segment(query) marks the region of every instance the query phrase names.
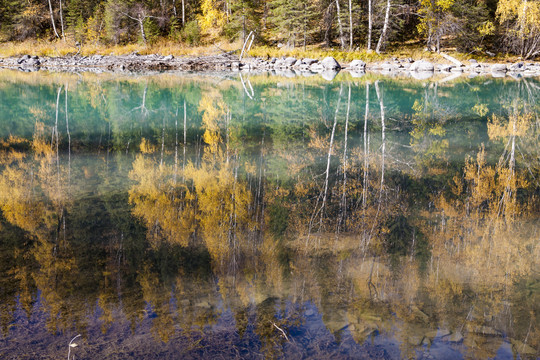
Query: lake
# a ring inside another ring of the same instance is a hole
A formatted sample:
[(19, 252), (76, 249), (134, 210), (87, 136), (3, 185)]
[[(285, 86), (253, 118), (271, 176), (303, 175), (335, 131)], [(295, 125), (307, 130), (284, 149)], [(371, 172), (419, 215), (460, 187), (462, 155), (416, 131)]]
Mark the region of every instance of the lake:
[(534, 359), (540, 357), (540, 79), (498, 79), (487, 77), (419, 80), (368, 75), (358, 78), (342, 72), (331, 83), (318, 76), (290, 78), (263, 74), (189, 74), (115, 75), (111, 74), (31, 73), (1, 70), (0, 83), (0, 357), (6, 359), (176, 359), (180, 358), (439, 359)]

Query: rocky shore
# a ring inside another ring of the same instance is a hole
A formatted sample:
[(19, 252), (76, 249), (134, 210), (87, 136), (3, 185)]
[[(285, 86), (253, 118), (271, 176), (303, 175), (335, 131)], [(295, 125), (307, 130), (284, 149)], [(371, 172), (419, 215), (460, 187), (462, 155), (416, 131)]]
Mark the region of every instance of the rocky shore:
[(259, 58), (249, 58), (240, 60), (238, 56), (227, 53), (212, 56), (190, 57), (175, 57), (171, 55), (165, 56), (155, 54), (151, 55), (141, 55), (136, 52), (128, 55), (110, 56), (99, 55), (87, 56), (41, 57), (28, 55), (0, 59), (0, 68), (18, 69), (22, 71), (31, 71), (46, 70), (61, 71), (122, 72), (129, 72), (133, 73), (155, 71), (231, 71), (254, 72), (273, 72), (277, 74), (290, 77), (299, 75), (308, 76), (319, 74), (327, 80), (332, 80), (340, 70), (348, 71), (354, 76), (361, 76), (368, 72), (373, 72), (393, 76), (408, 76), (418, 79), (426, 79), (436, 74), (440, 74), (455, 77), (465, 74), (469, 76), (482, 75), (490, 75), (494, 77), (533, 77), (540, 76), (540, 62), (494, 63), (482, 63), (472, 59), (463, 63), (451, 57), (444, 55), (449, 61), (445, 63), (433, 63), (425, 60), (401, 59), (393, 59), (382, 62), (369, 63), (359, 60), (341, 64), (332, 57), (327, 57), (321, 60), (305, 58), (297, 59), (292, 57), (263, 59)]

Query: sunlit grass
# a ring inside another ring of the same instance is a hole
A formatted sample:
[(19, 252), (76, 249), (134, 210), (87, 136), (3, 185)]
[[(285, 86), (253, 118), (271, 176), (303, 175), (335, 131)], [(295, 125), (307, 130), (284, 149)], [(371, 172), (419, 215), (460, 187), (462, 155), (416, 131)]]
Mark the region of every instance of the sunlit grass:
[[(368, 51), (364, 49), (351, 51), (328, 48), (318, 45), (289, 49), (266, 46), (254, 46), (246, 56), (263, 58), (280, 57), (312, 58), (319, 59), (329, 56), (336, 58), (339, 62), (349, 62), (356, 59), (360, 59), (367, 62), (374, 62), (397, 58), (425, 59), (434, 62), (445, 63), (449, 62), (434, 52), (426, 51), (422, 42), (410, 42), (406, 43), (392, 44), (384, 53), (378, 54), (374, 50)], [(151, 44), (146, 44), (137, 43), (121, 45), (87, 44), (82, 45), (80, 56), (103, 55), (125, 55), (136, 52), (142, 55), (155, 54), (181, 56), (194, 56), (215, 55), (224, 52), (235, 51), (239, 56), (242, 45), (241, 41), (231, 42), (224, 40), (208, 45), (190, 46), (186, 44), (168, 39), (161, 39)], [(30, 40), (21, 42), (3, 42), (0, 47), (0, 57), (15, 57), (27, 54), (34, 55), (52, 57), (75, 55), (78, 50), (71, 39), (65, 42), (61, 40), (49, 41)], [(482, 62), (515, 62), (518, 57), (507, 55), (498, 55), (493, 58), (481, 53), (475, 54), (466, 54), (458, 52), (453, 48), (444, 49), (444, 52), (462, 61), (466, 61), (472, 58)]]
[[(103, 55), (124, 55), (136, 52), (142, 55), (155, 54), (181, 56), (197, 56), (218, 54), (222, 52), (240, 49), (242, 44), (225, 42), (213, 45), (201, 46), (190, 46), (180, 43), (164, 39), (152, 44), (145, 45), (136, 43), (132, 44), (120, 45), (86, 44), (82, 46), (80, 53), (83, 56), (89, 56), (98, 54)], [(77, 53), (78, 49), (72, 41), (43, 41), (5, 42), (0, 47), (0, 57), (12, 57), (21, 56), (27, 54), (41, 56), (54, 57), (72, 55)]]

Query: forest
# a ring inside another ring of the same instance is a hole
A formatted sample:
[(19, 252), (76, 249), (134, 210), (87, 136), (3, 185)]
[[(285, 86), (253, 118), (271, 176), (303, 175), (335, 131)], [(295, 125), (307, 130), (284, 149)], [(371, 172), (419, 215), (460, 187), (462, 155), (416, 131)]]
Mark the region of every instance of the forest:
[(298, 0), (47, 0), (0, 0), (0, 42), (32, 40), (74, 44), (108, 46), (127, 44), (149, 45), (165, 42), (188, 46), (219, 45), (226, 42), (242, 42), (252, 31), (255, 37), (255, 45), (288, 49), (313, 47), (346, 51), (363, 51), (380, 53), (409, 45), (429, 51), (450, 50), (474, 56), (517, 56), (523, 59), (535, 59), (540, 53), (540, 1), (536, 0), (316, 0), (307, 2)]

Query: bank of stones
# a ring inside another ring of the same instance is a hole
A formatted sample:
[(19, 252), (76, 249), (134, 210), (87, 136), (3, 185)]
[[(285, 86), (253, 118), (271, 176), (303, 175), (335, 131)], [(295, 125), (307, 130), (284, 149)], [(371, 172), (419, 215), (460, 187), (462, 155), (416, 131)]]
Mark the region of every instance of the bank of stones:
[(0, 59), (0, 67), (9, 68), (17, 68), (23, 71), (50, 70), (57, 70), (106, 72), (139, 72), (176, 70), (181, 71), (268, 71), (287, 76), (303, 75), (307, 76), (321, 74), (323, 78), (331, 81), (340, 70), (347, 70), (354, 76), (361, 76), (366, 72), (375, 72), (387, 75), (409, 75), (415, 78), (422, 79), (428, 78), (436, 73), (452, 75), (466, 72), (469, 76), (475, 76), (481, 74), (497, 77), (511, 76), (515, 77), (526, 76), (540, 76), (540, 62), (520, 62), (508, 64), (495, 64), (481, 63), (473, 59), (460, 64), (452, 63), (434, 64), (426, 60), (400, 59), (396, 58), (381, 62), (367, 63), (359, 59), (343, 64), (331, 57), (327, 57), (321, 60), (308, 58), (297, 59), (293, 57), (271, 58), (266, 59), (258, 58), (249, 58), (240, 60), (238, 56), (228, 53), (217, 55), (188, 58), (184, 57), (154, 55), (141, 55), (136, 52), (128, 55), (108, 55), (49, 57), (42, 57), (27, 55), (16, 57)]

